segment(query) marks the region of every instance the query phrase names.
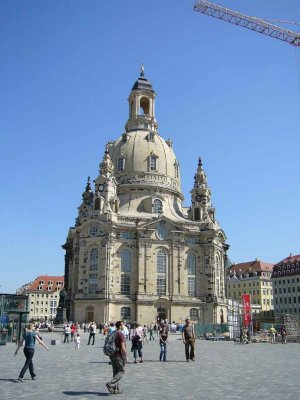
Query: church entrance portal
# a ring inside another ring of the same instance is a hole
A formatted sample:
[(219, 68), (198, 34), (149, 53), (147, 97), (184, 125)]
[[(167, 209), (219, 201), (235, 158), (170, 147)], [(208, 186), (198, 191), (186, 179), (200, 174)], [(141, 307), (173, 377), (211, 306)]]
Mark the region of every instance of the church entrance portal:
[(161, 307), (160, 307), (158, 308), (157, 309), (157, 320), (159, 321), (168, 319), (167, 318), (167, 310), (165, 308)]
[(92, 306), (88, 306), (86, 310), (86, 321), (89, 322), (93, 322), (94, 320), (94, 308)]

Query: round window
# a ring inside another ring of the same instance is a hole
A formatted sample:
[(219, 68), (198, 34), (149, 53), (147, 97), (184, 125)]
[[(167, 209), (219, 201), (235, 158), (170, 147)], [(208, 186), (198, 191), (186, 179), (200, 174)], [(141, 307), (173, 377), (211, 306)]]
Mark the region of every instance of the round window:
[(168, 234), (168, 229), (163, 225), (159, 225), (157, 228), (157, 234), (158, 238), (162, 240), (166, 238)]

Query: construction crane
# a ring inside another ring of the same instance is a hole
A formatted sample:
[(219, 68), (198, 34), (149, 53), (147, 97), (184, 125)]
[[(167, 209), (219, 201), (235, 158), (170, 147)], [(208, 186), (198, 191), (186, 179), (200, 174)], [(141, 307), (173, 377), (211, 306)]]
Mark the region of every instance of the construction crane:
[(203, 0), (199, 0), (194, 6), (194, 10), (202, 13), (234, 24), (255, 31), (275, 38), (287, 42), (294, 46), (300, 46), (300, 34), (277, 26), (269, 23), (262, 19), (246, 15), (240, 13), (223, 7)]

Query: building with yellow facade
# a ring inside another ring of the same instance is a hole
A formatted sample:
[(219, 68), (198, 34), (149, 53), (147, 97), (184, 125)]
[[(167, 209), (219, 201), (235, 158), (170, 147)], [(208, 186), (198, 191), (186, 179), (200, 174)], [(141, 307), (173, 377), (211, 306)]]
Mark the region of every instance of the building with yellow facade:
[(64, 286), (64, 276), (53, 276), (43, 275), (37, 277), (34, 281), (21, 287), (17, 292), (19, 294), (24, 294), (28, 295), (28, 300), (29, 320), (42, 321), (51, 321), (55, 319), (56, 315), (57, 308), (59, 304), (60, 292)]
[(261, 314), (267, 319), (272, 318), (274, 309), (273, 300), (273, 291), (271, 278), (273, 269), (273, 264), (263, 262), (259, 260), (255, 260), (255, 261), (233, 264), (227, 272), (227, 296), (228, 298), (242, 302), (242, 295), (247, 294), (251, 295), (251, 306), (253, 314)]

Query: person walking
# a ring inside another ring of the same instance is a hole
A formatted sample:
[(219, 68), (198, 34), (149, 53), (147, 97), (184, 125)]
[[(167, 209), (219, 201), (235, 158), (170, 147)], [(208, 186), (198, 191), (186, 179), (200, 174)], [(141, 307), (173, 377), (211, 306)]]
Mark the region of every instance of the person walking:
[(189, 319), (185, 319), (186, 324), (183, 328), (182, 335), (182, 339), (185, 346), (185, 349), (186, 361), (189, 362), (189, 360), (195, 361), (195, 335), (193, 326), (191, 324)]
[(153, 341), (155, 340), (153, 334), (154, 329), (154, 325), (152, 322), (149, 327), (149, 341), (153, 340)]
[(112, 322), (111, 322), (108, 329), (108, 333), (109, 335), (116, 330), (115, 324)]
[(273, 326), (272, 324), (271, 327), (269, 331), (270, 337), (270, 342), (271, 344), (275, 344), (275, 339), (276, 331), (274, 327)]
[(287, 332), (285, 326), (286, 325), (282, 325), (280, 329), (281, 341), (282, 344), (286, 344), (287, 342)]
[(247, 331), (247, 327), (245, 325), (242, 330), (242, 344), (249, 344)]
[(78, 332), (75, 338), (75, 348), (78, 349), (80, 348), (80, 339), (81, 341), (80, 335)]
[(147, 338), (148, 329), (146, 325), (144, 325), (142, 329), (143, 329), (143, 343), (147, 343), (148, 345), (148, 336)]
[(71, 329), (68, 323), (64, 328), (64, 343), (67, 343), (65, 342), (69, 343), (69, 338), (71, 333)]
[(168, 335), (168, 331), (166, 327), (162, 325), (159, 334), (160, 352), (160, 356), (159, 358), (161, 362), (162, 360), (166, 363), (167, 347)]
[(89, 346), (92, 339), (92, 345), (96, 344), (95, 343), (95, 338), (96, 330), (97, 328), (95, 323), (93, 322), (92, 322), (89, 327), (89, 335), (88, 344)]
[(142, 338), (135, 330), (135, 334), (132, 337), (132, 346), (131, 351), (133, 351), (134, 363), (137, 363), (137, 353), (140, 358), (140, 363), (143, 363), (142, 342)]
[(128, 329), (125, 323), (123, 324), (123, 328), (122, 332), (126, 340), (128, 339), (129, 333)]
[(119, 382), (126, 372), (124, 368), (127, 361), (126, 344), (125, 346), (126, 340), (122, 332), (124, 325), (124, 321), (116, 321), (116, 332), (114, 333), (115, 337), (115, 346), (116, 350), (113, 354), (109, 356), (112, 367), (113, 373), (113, 377), (110, 381), (105, 384), (110, 394), (121, 394), (122, 392), (119, 386)]
[(25, 374), (28, 368), (31, 376), (31, 379), (34, 380), (36, 376), (34, 369), (32, 360), (34, 355), (35, 347), (35, 343), (36, 341), (40, 344), (46, 349), (49, 350), (49, 349), (39, 337), (35, 331), (33, 325), (29, 324), (25, 330), (23, 336), (23, 341), (20, 341), (17, 349), (14, 355), (17, 355), (19, 348), (24, 344), (24, 353), (26, 360), (24, 365), (19, 375), (18, 380), (20, 382), (22, 382)]
[(106, 338), (108, 334), (108, 329), (109, 331), (107, 324), (104, 324), (103, 329), (103, 334), (102, 339), (106, 339)]
[(75, 339), (76, 330), (76, 326), (75, 323), (72, 323), (71, 328), (70, 326), (71, 334), (71, 341), (72, 343)]

